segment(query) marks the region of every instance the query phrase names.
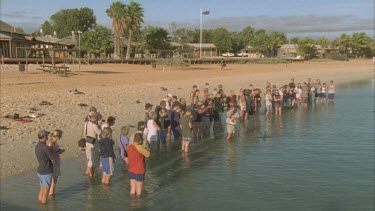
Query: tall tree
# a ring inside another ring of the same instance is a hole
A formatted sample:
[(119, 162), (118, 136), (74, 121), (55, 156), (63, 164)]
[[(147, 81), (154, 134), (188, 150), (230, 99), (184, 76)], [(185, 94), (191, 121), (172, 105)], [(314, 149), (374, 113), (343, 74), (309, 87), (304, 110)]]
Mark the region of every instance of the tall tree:
[(283, 33), (276, 32), (272, 32), (269, 37), (270, 44), (271, 46), (271, 56), (275, 56), (277, 53), (277, 49), (278, 49), (285, 43), (287, 39), (285, 34)]
[(290, 39), (290, 43), (294, 44), (298, 44), (300, 39), (299, 37), (294, 37)]
[(353, 47), (353, 53), (355, 57), (371, 57), (371, 56), (373, 53), (374, 40), (373, 40), (365, 34), (367, 33), (362, 32), (360, 33), (353, 33), (351, 38)]
[(348, 54), (348, 49), (351, 47), (352, 43), (350, 35), (343, 33), (338, 38), (334, 40), (333, 45), (339, 48), (340, 53)]
[[(46, 35), (52, 35), (55, 30), (59, 39), (71, 35), (72, 30), (76, 33), (78, 31), (86, 32), (96, 26), (96, 18), (92, 9), (85, 7), (84, 8), (68, 9), (64, 9), (59, 11), (51, 16), (49, 20), (44, 22), (41, 26), (42, 31)], [(39, 34), (39, 30), (34, 33), (35, 34)]]
[(328, 46), (330, 43), (330, 42), (327, 38), (323, 36), (324, 37), (321, 37), (315, 42), (320, 45), (322, 49), (321, 50), (320, 55), (321, 53), (321, 56), (322, 58), (325, 53), (325, 50)]
[(216, 47), (221, 51), (231, 51), (233, 50), (232, 46), (232, 42), (231, 35), (226, 28), (218, 28), (211, 31), (213, 35), (212, 40)]
[(114, 56), (115, 58), (119, 58), (120, 46), (120, 38), (124, 33), (124, 31), (126, 27), (126, 23), (125, 19), (127, 11), (127, 5), (119, 1), (115, 2), (114, 1), (106, 11), (107, 15), (112, 19), (112, 25), (114, 29)]
[(251, 41), (250, 44), (255, 50), (261, 52), (265, 55), (269, 55), (270, 50), (272, 49), (272, 45), (270, 36), (267, 34), (265, 30), (258, 30), (255, 34), (255, 35)]
[(252, 39), (254, 38), (255, 34), (255, 29), (249, 26), (246, 27), (238, 34), (242, 47), (246, 47), (246, 46), (250, 45)]
[(169, 34), (167, 30), (163, 28), (157, 27), (147, 26), (149, 27), (142, 28), (142, 29), (139, 36), (139, 40), (142, 44), (142, 48), (147, 51), (161, 50), (165, 50), (170, 48), (170, 39)]
[(297, 50), (300, 55), (307, 56), (309, 57), (314, 55), (315, 54), (315, 50), (314, 45), (315, 41), (311, 38), (307, 37), (303, 39), (300, 39), (298, 43), (298, 48)]
[(82, 47), (90, 53), (92, 53), (96, 55), (94, 56), (98, 56), (103, 53), (108, 53), (112, 47), (112, 40), (111, 42), (112, 31), (104, 26), (98, 25), (91, 31), (88, 31), (82, 34)]
[(126, 11), (125, 22), (126, 27), (127, 25), (128, 33), (128, 41), (126, 58), (128, 59), (130, 56), (131, 45), (132, 37), (133, 34), (138, 31), (142, 23), (143, 23), (144, 11), (140, 4), (136, 2), (132, 1), (127, 5)]

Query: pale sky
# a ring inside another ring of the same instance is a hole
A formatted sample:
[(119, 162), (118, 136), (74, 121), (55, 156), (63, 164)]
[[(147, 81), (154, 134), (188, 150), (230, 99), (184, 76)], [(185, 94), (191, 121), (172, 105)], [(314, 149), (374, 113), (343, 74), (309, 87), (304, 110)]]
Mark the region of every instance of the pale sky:
[[(322, 36), (335, 37), (342, 33), (365, 32), (374, 38), (374, 0), (256, 0), (167, 0), (135, 0), (140, 3), (144, 9), (145, 21), (144, 25), (150, 25), (159, 26), (167, 28), (171, 22), (176, 22), (179, 27), (199, 28), (199, 13), (200, 9), (205, 9), (210, 11), (209, 15), (203, 16), (203, 25), (205, 29), (224, 27), (231, 31), (238, 31), (247, 26), (251, 26), (257, 28), (263, 28), (269, 31), (279, 31), (287, 33), (288, 37), (297, 36), (310, 36), (315, 37)], [(1, 20), (16, 27), (20, 26), (28, 33), (38, 30), (41, 24), (53, 14), (62, 9), (72, 8), (87, 7), (93, 9), (97, 19), (97, 23), (111, 28), (111, 21), (107, 16), (105, 11), (114, 0), (1, 0), (1, 11), (0, 16)], [(130, 1), (122, 1), (126, 4)]]

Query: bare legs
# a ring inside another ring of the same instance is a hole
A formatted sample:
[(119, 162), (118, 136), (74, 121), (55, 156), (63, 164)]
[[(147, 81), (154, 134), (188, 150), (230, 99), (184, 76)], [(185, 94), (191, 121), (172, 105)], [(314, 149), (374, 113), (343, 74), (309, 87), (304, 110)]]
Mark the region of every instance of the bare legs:
[(88, 177), (93, 177), (94, 175), (95, 169), (96, 168), (87, 166), (86, 169), (86, 175), (90, 176)]
[(130, 179), (130, 183), (131, 187), (130, 194), (134, 195), (135, 193), (137, 196), (141, 196), (142, 192), (143, 182), (141, 181), (137, 181), (133, 179)]
[(41, 185), (40, 190), (38, 196), (38, 201), (39, 199), (40, 203), (45, 204), (47, 203), (47, 199), (49, 190), (51, 188), (42, 186)]
[(53, 176), (52, 179), (51, 186), (49, 190), (49, 195), (54, 195), (55, 191), (56, 185), (58, 178), (57, 176)]
[(189, 142), (185, 141), (183, 141), (182, 144), (182, 150), (181, 148), (182, 152), (186, 152), (186, 154), (189, 150)]
[(234, 133), (228, 133), (227, 138), (228, 142), (234, 135)]
[(105, 173), (103, 173), (102, 176), (102, 184), (107, 185), (111, 184), (110, 183), (111, 177), (113, 175), (108, 175)]

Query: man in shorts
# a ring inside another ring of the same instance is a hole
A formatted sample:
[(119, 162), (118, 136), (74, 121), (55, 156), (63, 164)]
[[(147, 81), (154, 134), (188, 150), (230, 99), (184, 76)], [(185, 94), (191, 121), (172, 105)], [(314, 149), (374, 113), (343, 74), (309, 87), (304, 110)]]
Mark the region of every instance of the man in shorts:
[(45, 130), (40, 130), (38, 133), (38, 137), (39, 141), (35, 148), (35, 154), (39, 164), (37, 171), (40, 183), (40, 190), (38, 195), (38, 199), (42, 204), (46, 204), (47, 202), (47, 198), (51, 184), (53, 171), (53, 165), (52, 161), (54, 158), (53, 152), (52, 152), (51, 148), (47, 146), (46, 142), (48, 138), (49, 132)]
[(98, 168), (100, 163), (99, 150), (99, 140), (101, 133), (102, 132), (100, 127), (101, 123), (101, 120), (98, 121), (97, 117), (97, 113), (92, 113), (90, 117), (90, 121), (85, 123), (84, 128), (84, 130), (85, 138), (90, 137), (95, 139), (96, 140), (92, 142), (94, 143), (88, 143), (90, 142), (86, 141), (86, 152), (87, 162), (86, 173), (89, 177), (93, 177), (95, 172), (95, 168)]

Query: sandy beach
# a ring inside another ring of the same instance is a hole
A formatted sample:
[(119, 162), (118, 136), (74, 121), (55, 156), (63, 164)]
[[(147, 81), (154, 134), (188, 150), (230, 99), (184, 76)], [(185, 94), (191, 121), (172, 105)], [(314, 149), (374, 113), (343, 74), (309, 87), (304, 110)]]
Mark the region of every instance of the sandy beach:
[[(256, 87), (264, 89), (267, 81), (280, 86), (288, 83), (292, 77), (298, 82), (304, 82), (310, 77), (314, 81), (318, 78), (323, 82), (328, 83), (331, 79), (338, 83), (345, 83), (351, 81), (374, 78), (374, 63), (370, 60), (352, 60), (347, 62), (330, 61), (326, 62), (310, 62), (286, 64), (229, 64), (224, 71), (219, 71), (219, 65), (194, 65), (188, 70), (184, 71), (159, 68), (154, 69), (149, 65), (110, 64), (82, 65), (78, 76), (78, 65), (68, 65), (76, 74), (67, 77), (63, 77), (51, 74), (44, 74), (36, 70), (37, 65), (29, 65), (29, 73), (19, 73), (17, 65), (1, 65), (1, 116), (17, 113), (21, 116), (29, 115), (30, 108), (35, 108), (45, 115), (27, 123), (23, 123), (1, 118), (1, 125), (10, 129), (1, 129), (0, 153), (1, 163), (1, 180), (37, 167), (37, 162), (34, 152), (34, 148), (37, 142), (37, 130), (42, 129), (52, 130), (59, 129), (64, 131), (63, 138), (58, 144), (67, 151), (62, 158), (78, 157), (84, 153), (77, 148), (77, 141), (82, 134), (83, 120), (88, 111), (90, 106), (94, 106), (102, 113), (105, 118), (111, 115), (117, 118), (114, 128), (114, 137), (118, 137), (122, 125), (134, 125), (143, 118), (144, 103), (149, 102), (156, 105), (169, 93), (182, 97), (187, 98), (194, 83), (201, 90), (205, 83), (210, 82), (211, 90), (218, 85), (222, 84), (226, 93), (232, 89), (237, 93), (240, 88), (245, 88), (251, 83)], [(70, 89), (77, 89), (84, 94), (70, 94)], [(42, 101), (48, 101), (53, 105), (38, 105)], [(80, 103), (86, 103), (89, 107), (80, 107)], [(168, 91), (161, 91), (160, 87), (166, 87)], [(339, 89), (336, 95), (340, 95)], [(135, 102), (139, 100), (140, 104)]]

